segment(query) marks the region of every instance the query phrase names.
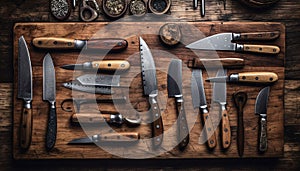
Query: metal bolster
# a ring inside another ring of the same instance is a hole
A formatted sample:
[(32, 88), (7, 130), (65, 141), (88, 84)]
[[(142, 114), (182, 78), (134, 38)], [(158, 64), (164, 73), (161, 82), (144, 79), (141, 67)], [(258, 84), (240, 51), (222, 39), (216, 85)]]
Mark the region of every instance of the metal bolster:
[(31, 109), (31, 100), (24, 100), (25, 104), (24, 102), (24, 108), (29, 109)]
[(118, 115), (111, 115), (111, 117), (110, 118), (112, 123), (122, 124), (123, 120), (123, 118), (121, 114), (116, 114)]
[(241, 38), (241, 34), (236, 33), (232, 33), (233, 40), (237, 40)]
[(179, 95), (175, 95), (176, 101), (177, 102), (183, 103), (181, 102), (185, 101), (183, 99), (183, 95), (181, 94)]
[(240, 44), (236, 44), (236, 51), (243, 51), (244, 47), (244, 45)]
[(226, 110), (226, 102), (222, 103), (220, 103), (221, 107), (222, 112), (224, 110)]
[(262, 120), (266, 120), (267, 114), (259, 114), (262, 119)]
[(51, 102), (50, 103), (50, 108), (55, 109), (56, 107), (56, 103), (57, 102), (53, 101)]
[(149, 96), (152, 103), (152, 104), (156, 104), (157, 102), (156, 98), (158, 94), (158, 90), (154, 90), (154, 92), (153, 90)]
[(201, 111), (204, 113), (208, 113), (207, 105), (202, 105), (204, 106), (200, 106)]
[(239, 75), (237, 74), (231, 74), (230, 77), (230, 81), (234, 82), (238, 82), (239, 80)]
[(94, 142), (98, 142), (100, 138), (100, 136), (98, 135), (93, 135), (92, 138), (93, 143)]
[(82, 40), (75, 40), (75, 48), (77, 49), (81, 49), (85, 47), (86, 50), (87, 48), (87, 41), (85, 40), (86, 41)]

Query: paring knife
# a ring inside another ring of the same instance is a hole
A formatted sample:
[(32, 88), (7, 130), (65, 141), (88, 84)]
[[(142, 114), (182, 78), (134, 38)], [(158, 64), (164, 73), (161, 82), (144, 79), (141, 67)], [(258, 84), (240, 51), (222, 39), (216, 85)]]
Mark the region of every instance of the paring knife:
[(155, 65), (151, 52), (148, 46), (144, 40), (140, 37), (140, 56), (141, 60), (142, 76), (144, 95), (149, 96), (150, 109), (152, 116), (153, 121), (152, 124), (152, 133), (154, 149), (160, 146), (163, 140), (163, 123), (161, 115), (161, 112), (157, 101), (158, 91)]
[[(229, 147), (231, 143), (231, 131), (230, 126), (228, 113), (226, 107), (226, 97), (227, 99), (226, 90), (226, 82), (224, 78), (222, 83), (216, 83), (216, 81), (213, 85), (213, 101), (219, 103), (219, 104), (221, 108), (221, 131), (222, 143), (222, 147), (225, 149), (229, 148)], [(225, 76), (227, 72), (227, 70), (221, 70), (219, 69), (216, 76), (218, 77), (223, 76)]]
[(18, 41), (19, 50), (18, 53), (18, 97), (19, 99), (23, 99), (24, 103), (23, 104), (23, 109), (21, 115), (20, 136), (20, 147), (22, 150), (26, 150), (30, 147), (32, 134), (32, 122), (33, 118), (32, 107), (31, 101), (32, 102), (33, 91), (32, 90), (32, 70), (29, 51), (25, 40), (23, 36), (21, 36)]
[(140, 137), (139, 133), (135, 132), (124, 132), (120, 133), (116, 133), (98, 134), (87, 137), (74, 139), (67, 143), (70, 144), (84, 144), (103, 143), (131, 143), (136, 142), (138, 141)]
[(208, 80), (206, 81), (215, 82), (223, 82), (225, 79), (226, 81), (227, 82), (238, 82), (253, 83), (268, 84), (276, 82), (278, 80), (278, 76), (276, 73), (270, 72), (245, 72), (243, 73), (237, 73), (231, 74), (228, 76), (220, 76), (206, 79)]
[(191, 84), (192, 100), (194, 109), (195, 108), (199, 108), (200, 111), (203, 118), (203, 123), (204, 127), (203, 128), (205, 131), (207, 142), (208, 147), (211, 149), (215, 148), (217, 144), (217, 142), (216, 138), (212, 121), (210, 117), (207, 105), (205, 93), (202, 76), (202, 71), (199, 69), (193, 69), (192, 73)]
[(204, 59), (194, 58), (190, 60), (189, 59), (187, 64), (189, 68), (205, 69), (212, 68), (220, 68), (221, 66), (225, 68), (240, 68), (244, 67), (245, 63), (244, 59), (240, 58), (220, 58)]
[(256, 99), (255, 108), (255, 114), (259, 115), (260, 120), (259, 125), (260, 125), (259, 134), (259, 146), (258, 148), (260, 152), (265, 152), (267, 149), (267, 106), (269, 95), (270, 87), (264, 87), (259, 93)]
[(49, 37), (40, 37), (32, 39), (32, 43), (35, 47), (43, 49), (79, 49), (79, 50), (84, 48), (89, 49), (109, 50), (113, 52), (114, 51), (120, 51), (126, 49), (128, 45), (127, 41), (123, 39), (112, 38), (106, 39), (107, 38), (99, 39), (81, 40), (65, 38)]
[(168, 72), (167, 80), (167, 84), (168, 96), (176, 99), (176, 109), (178, 117), (177, 122), (178, 130), (178, 134), (177, 138), (179, 143), (178, 146), (180, 150), (184, 150), (187, 145), (188, 145), (189, 141), (189, 130), (187, 122), (185, 110), (184, 105), (184, 101), (182, 93), (182, 61), (177, 59), (172, 59), (169, 65)]
[(46, 139), (46, 150), (51, 150), (54, 146), (56, 141), (57, 127), (56, 103), (56, 85), (55, 72), (53, 62), (51, 57), (49, 53), (44, 57), (43, 64), (43, 100), (48, 101), (50, 105), (49, 106), (49, 110), (47, 126)]
[(280, 48), (278, 46), (272, 45), (261, 45), (247, 44), (243, 44), (233, 43), (233, 41), (240, 40), (272, 40), (278, 37), (279, 37), (279, 32), (260, 32), (258, 33), (222, 33), (213, 35), (202, 39), (192, 43), (186, 46), (186, 48), (194, 49), (207, 50), (215, 50), (230, 51), (243, 52), (241, 51), (247, 52), (251, 52), (267, 54), (277, 54), (280, 52)]
[(73, 64), (61, 66), (61, 68), (69, 70), (98, 70), (111, 72), (115, 71), (122, 72), (126, 71), (130, 68), (130, 64), (128, 61), (124, 60), (104, 60), (102, 61), (98, 61), (86, 62), (82, 64)]

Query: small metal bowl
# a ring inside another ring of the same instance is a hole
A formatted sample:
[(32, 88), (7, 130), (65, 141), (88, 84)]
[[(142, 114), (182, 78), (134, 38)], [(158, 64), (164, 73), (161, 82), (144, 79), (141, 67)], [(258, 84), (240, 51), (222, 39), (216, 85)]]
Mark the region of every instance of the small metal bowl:
[(103, 0), (102, 3), (103, 12), (109, 17), (112, 18), (120, 18), (126, 12), (127, 8), (128, 5), (126, 0)]
[(171, 6), (171, 0), (148, 0), (148, 4), (149, 8), (150, 11), (155, 14), (160, 15), (164, 14), (168, 12)]

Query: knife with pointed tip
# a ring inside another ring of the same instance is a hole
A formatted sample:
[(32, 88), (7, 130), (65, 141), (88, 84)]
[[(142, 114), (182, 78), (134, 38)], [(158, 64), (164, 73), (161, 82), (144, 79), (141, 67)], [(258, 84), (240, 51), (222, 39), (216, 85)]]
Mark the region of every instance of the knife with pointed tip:
[(187, 122), (185, 110), (184, 105), (184, 101), (182, 93), (182, 61), (178, 59), (172, 59), (169, 65), (168, 72), (167, 80), (167, 84), (168, 96), (176, 99), (176, 108), (178, 119), (177, 118), (178, 130), (178, 134), (177, 138), (179, 143), (178, 146), (180, 150), (184, 150), (187, 145), (188, 145), (189, 141), (189, 130)]
[(23, 99), (24, 103), (23, 104), (23, 109), (21, 114), (20, 135), (20, 148), (23, 150), (27, 150), (29, 147), (31, 143), (32, 131), (32, 122), (33, 118), (32, 107), (32, 103), (31, 105), (33, 93), (32, 88), (32, 70), (30, 56), (28, 48), (25, 40), (23, 36), (21, 36), (18, 41), (18, 46), (19, 51), (18, 52), (18, 96), (16, 96), (20, 99)]
[(82, 64), (72, 64), (61, 66), (61, 68), (68, 70), (98, 70), (111, 72), (114, 71), (122, 72), (126, 71), (130, 68), (130, 64), (128, 61), (124, 60), (103, 60), (101, 61), (96, 61), (86, 62)]
[(99, 86), (95, 86), (83, 85), (78, 82), (75, 81), (71, 82), (63, 83), (63, 86), (66, 88), (74, 90), (79, 91), (90, 93), (97, 94), (114, 94), (114, 91), (110, 88), (112, 87)]
[(203, 128), (205, 131), (207, 142), (208, 147), (211, 149), (215, 148), (217, 144), (217, 142), (212, 121), (210, 117), (207, 105), (205, 93), (202, 76), (202, 71), (199, 69), (193, 69), (192, 73), (191, 82), (192, 101), (194, 109), (195, 108), (199, 108), (200, 111), (202, 115), (204, 127)]
[(141, 60), (142, 76), (142, 81), (143, 85), (144, 95), (149, 96), (150, 109), (152, 116), (153, 121), (152, 124), (152, 133), (154, 149), (160, 146), (163, 140), (163, 123), (161, 115), (161, 113), (157, 99), (158, 93), (155, 64), (153, 59), (152, 54), (148, 46), (144, 40), (140, 37), (140, 56)]
[(259, 134), (259, 146), (258, 148), (260, 152), (265, 152), (267, 149), (267, 106), (269, 95), (270, 87), (264, 87), (259, 93), (256, 99), (255, 108), (255, 114), (259, 115), (260, 120), (259, 125), (260, 125)]

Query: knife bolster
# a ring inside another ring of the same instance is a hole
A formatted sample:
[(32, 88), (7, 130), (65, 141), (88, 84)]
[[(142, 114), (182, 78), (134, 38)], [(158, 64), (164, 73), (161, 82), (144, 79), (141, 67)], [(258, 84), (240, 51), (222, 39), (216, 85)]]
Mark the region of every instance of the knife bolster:
[(77, 49), (81, 49), (85, 47), (86, 50), (87, 48), (86, 44), (87, 46), (87, 41), (79, 40), (75, 40), (74, 43), (74, 48)]

